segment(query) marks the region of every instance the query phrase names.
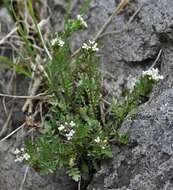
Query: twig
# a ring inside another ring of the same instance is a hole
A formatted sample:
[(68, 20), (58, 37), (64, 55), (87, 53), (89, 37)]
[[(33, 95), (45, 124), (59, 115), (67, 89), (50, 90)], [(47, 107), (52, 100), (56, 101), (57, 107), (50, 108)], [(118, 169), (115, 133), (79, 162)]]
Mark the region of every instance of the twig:
[(1, 138), (6, 135), (7, 131), (11, 118), (13, 110), (13, 108), (11, 108), (10, 113), (8, 115), (7, 119), (5, 123), (2, 127), (1, 131), (0, 132), (0, 138)]
[[(41, 65), (42, 61), (40, 56), (38, 55), (37, 54), (36, 60), (36, 64), (35, 64), (33, 69), (32, 76), (28, 91), (29, 95), (34, 96), (39, 88), (41, 84), (42, 80), (42, 75), (41, 77), (40, 72), (42, 72), (42, 70), (40, 70), (40, 66), (42, 69)], [(28, 112), (31, 113), (32, 113), (32, 102), (31, 100), (33, 99), (27, 99), (22, 109), (23, 113), (24, 112), (28, 109)]]
[(127, 23), (126, 26), (127, 28), (130, 24), (138, 14), (142, 8), (144, 6), (140, 6), (134, 13), (130, 18)]
[(78, 183), (78, 190), (81, 190), (81, 176)]
[[(48, 49), (45, 44), (42, 34), (40, 28), (42, 27), (48, 22), (49, 18), (48, 18), (46, 19), (45, 19), (41, 21), (37, 24), (37, 28), (42, 42), (43, 47), (47, 54), (50, 60), (52, 59), (52, 57), (48, 50)], [(0, 40), (0, 45), (4, 44), (7, 39), (11, 37), (12, 37), (12, 36), (16, 31), (17, 33), (18, 27), (16, 27), (10, 31), (7, 35)], [(42, 50), (41, 48), (35, 45), (32, 46), (38, 49)]]
[(33, 99), (37, 100), (44, 99), (42, 100), (47, 99), (48, 99), (54, 96), (52, 95), (48, 95), (44, 96), (40, 95), (30, 96), (19, 96), (15, 95), (3, 94), (0, 93), (0, 96), (3, 97), (13, 98), (20, 99)]
[(42, 21), (36, 25), (38, 31), (41, 41), (42, 44), (44, 49), (48, 56), (50, 60), (52, 60), (52, 56), (49, 51), (44, 41), (43, 36), (40, 29), (40, 26), (44, 24), (45, 26), (46, 21), (46, 19), (43, 24), (42, 22), (44, 21)]
[(106, 100), (107, 99), (102, 98), (103, 102), (110, 106), (113, 105), (111, 103)]
[(105, 23), (103, 26), (96, 35), (93, 40), (96, 41), (98, 38), (104, 31), (107, 27), (114, 17), (115, 16), (119, 14), (122, 10), (129, 2), (131, 0), (121, 0), (121, 1), (115, 10)]
[(12, 132), (2, 139), (0, 140), (0, 144), (1, 143), (10, 137), (24, 127), (26, 123), (23, 123), (23, 124)]
[(156, 59), (149, 69), (151, 69), (156, 65), (160, 58), (163, 51), (161, 48), (158, 54)]
[(5, 99), (5, 97), (3, 97), (2, 102), (4, 110), (4, 111), (7, 117), (9, 115), (7, 109)]
[(27, 174), (29, 170), (29, 166), (27, 166), (25, 170), (24, 176), (22, 182), (20, 189), (21, 190), (23, 189), (24, 184), (26, 180)]
[(112, 76), (114, 75), (109, 72), (101, 69), (98, 70), (104, 75), (106, 75), (110, 77), (115, 80), (117, 80), (116, 77)]
[[(110, 23), (114, 17), (115, 16), (119, 14), (122, 10), (129, 2), (131, 0), (121, 0), (121, 1), (112, 14), (104, 24), (100, 30), (98, 32), (93, 39), (95, 41), (97, 41), (99, 37), (105, 30)], [(80, 52), (81, 48), (77, 49), (71, 56), (72, 57), (74, 57)]]
[(50, 60), (52, 60), (52, 57), (44, 41), (40, 28), (39, 24), (37, 24), (37, 27), (40, 38), (44, 49), (45, 49), (45, 51), (47, 54)]
[(0, 46), (2, 44), (10, 37), (19, 29), (17, 27), (13, 29), (12, 28), (11, 32), (10, 32), (4, 37), (0, 40)]
[(141, 7), (139, 7), (129, 19), (127, 23), (126, 24), (123, 29), (115, 31), (107, 32), (102, 34), (98, 37), (99, 39), (105, 36), (115, 34), (119, 34), (128, 30), (129, 26), (136, 16), (140, 11), (142, 9), (142, 5)]
[[(4, 96), (2, 100), (3, 104), (4, 110), (7, 117), (7, 119), (5, 123), (2, 127), (0, 133), (0, 138), (5, 137), (3, 136), (7, 136), (6, 135), (9, 130), (7, 129), (9, 129), (12, 115), (14, 106), (14, 99), (12, 99), (11, 108), (9, 112), (8, 112), (5, 102), (5, 98)], [(15, 82), (14, 77), (15, 79), (15, 73), (14, 70), (10, 79), (10, 81), (8, 85), (8, 91), (9, 93), (12, 89), (12, 93), (15, 93), (15, 88), (16, 86), (14, 80)], [(10, 87), (12, 87), (11, 89), (10, 91)]]
[[(41, 83), (41, 79), (39, 78), (40, 77), (36, 78), (33, 84), (31, 92), (30, 91), (31, 96), (34, 96), (36, 93)], [(29, 105), (29, 107), (28, 112), (31, 113), (32, 113), (32, 99), (27, 99), (22, 109), (23, 112), (25, 112)]]
[(43, 124), (44, 121), (43, 116), (43, 106), (41, 101), (39, 104), (40, 116), (41, 120), (41, 124)]

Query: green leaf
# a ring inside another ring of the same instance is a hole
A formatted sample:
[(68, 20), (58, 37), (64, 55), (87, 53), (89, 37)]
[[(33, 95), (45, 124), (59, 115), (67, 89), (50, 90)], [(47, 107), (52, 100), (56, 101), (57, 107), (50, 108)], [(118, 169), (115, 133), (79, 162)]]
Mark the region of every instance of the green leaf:
[(79, 169), (77, 168), (70, 168), (67, 172), (70, 177), (72, 177), (73, 180), (77, 182), (79, 181), (81, 176), (80, 173)]
[(21, 66), (17, 65), (12, 61), (8, 58), (3, 56), (0, 56), (0, 62), (2, 62), (0, 65), (0, 67), (14, 69), (17, 73), (22, 74), (23, 74), (28, 77), (31, 78), (31, 73), (27, 71), (23, 68)]
[(86, 161), (82, 161), (81, 167), (81, 171), (83, 179), (86, 179), (87, 180), (89, 176), (89, 166), (87, 162)]
[(111, 149), (109, 148), (110, 149), (106, 149), (102, 152), (104, 153), (106, 157), (111, 158), (113, 157), (113, 154)]
[(93, 0), (85, 0), (84, 3), (81, 8), (80, 13), (82, 15), (84, 15), (87, 11), (89, 8), (92, 1)]

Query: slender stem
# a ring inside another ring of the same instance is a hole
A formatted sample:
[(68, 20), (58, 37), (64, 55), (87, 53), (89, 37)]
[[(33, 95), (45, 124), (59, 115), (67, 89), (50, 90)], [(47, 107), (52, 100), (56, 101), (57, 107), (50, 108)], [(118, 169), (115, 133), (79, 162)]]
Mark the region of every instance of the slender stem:
[(116, 8), (112, 14), (104, 24), (101, 29), (100, 29), (96, 35), (93, 39), (95, 42), (99, 37), (104, 31), (110, 23), (114, 17), (114, 16), (118, 15), (123, 8), (129, 3), (129, 0), (122, 0)]
[(41, 96), (42, 95), (30, 96), (19, 96), (15, 95), (3, 94), (0, 93), (0, 96), (3, 97), (13, 98), (20, 99), (47, 99), (53, 97), (53, 95)]
[(18, 131), (24, 127), (26, 123), (23, 123), (23, 124), (12, 132), (8, 135), (2, 139), (0, 140), (0, 144), (1, 143), (10, 137)]
[(78, 190), (81, 190), (81, 176), (78, 183)]
[(50, 60), (52, 60), (52, 56), (49, 51), (44, 41), (40, 28), (38, 24), (37, 25), (37, 29), (42, 43), (44, 49), (48, 56)]
[(20, 189), (21, 190), (23, 190), (23, 187), (26, 180), (27, 174), (29, 170), (29, 166), (27, 166), (25, 170), (24, 176), (22, 182)]

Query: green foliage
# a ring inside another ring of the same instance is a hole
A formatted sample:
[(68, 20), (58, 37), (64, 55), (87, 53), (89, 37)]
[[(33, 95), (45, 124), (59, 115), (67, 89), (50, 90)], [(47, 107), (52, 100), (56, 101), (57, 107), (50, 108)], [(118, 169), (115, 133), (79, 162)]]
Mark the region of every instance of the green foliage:
[(76, 31), (83, 28), (78, 20), (71, 20), (66, 23), (64, 31), (58, 34), (57, 40), (54, 40), (52, 51), (53, 60), (47, 63), (45, 67), (46, 76), (45, 80), (50, 93), (53, 93), (54, 95), (50, 102), (51, 107), (46, 117), (42, 134), (36, 139), (34, 143), (28, 142), (26, 144), (28, 153), (31, 157), (29, 161), (31, 165), (37, 166), (41, 172), (49, 173), (54, 171), (58, 168), (66, 167), (68, 173), (75, 181), (79, 180), (80, 176), (84, 178), (89, 175), (88, 161), (96, 162), (101, 159), (113, 157), (109, 140), (109, 134), (107, 129), (103, 127), (100, 117), (100, 104), (102, 96), (101, 91), (101, 75), (98, 69), (99, 65), (99, 58), (93, 50), (82, 49), (80, 53), (75, 58), (71, 59), (70, 46), (70, 39), (72, 34)]
[(113, 111), (115, 114), (117, 126), (121, 126), (120, 125), (124, 120), (129, 113), (133, 110), (137, 108), (141, 103), (145, 102), (145, 100), (147, 97), (147, 96), (151, 91), (153, 87), (156, 82), (154, 79), (151, 79), (147, 76), (141, 76), (138, 81), (138, 82), (135, 86), (132, 92), (127, 95), (125, 99), (121, 104), (117, 104), (117, 102), (113, 107)]
[[(49, 50), (52, 55), (52, 60), (46, 62), (43, 69), (44, 77), (43, 87), (48, 92), (54, 96), (49, 100), (48, 111), (45, 117), (43, 128), (40, 129), (40, 134), (32, 141), (26, 141), (26, 152), (29, 156), (25, 160), (38, 171), (45, 173), (51, 173), (60, 168), (65, 168), (68, 174), (73, 180), (78, 181), (82, 178), (87, 181), (90, 177), (90, 172), (97, 169), (99, 161), (113, 156), (111, 146), (113, 144), (128, 144), (128, 137), (123, 134), (119, 134), (116, 129), (121, 125), (127, 115), (141, 103), (152, 89), (155, 81), (147, 75), (140, 77), (139, 81), (135, 86), (132, 92), (128, 93), (123, 102), (119, 104), (113, 102), (110, 106), (104, 105), (101, 82), (101, 74), (99, 70), (100, 59), (96, 52), (98, 52), (97, 43), (92, 41), (84, 43), (79, 53), (72, 59), (70, 45), (72, 36), (75, 32), (86, 28), (88, 26), (80, 15), (75, 19), (69, 19), (68, 15), (65, 20), (64, 30), (58, 33), (52, 41)], [(20, 23), (14, 10), (12, 9), (13, 14), (19, 25), (19, 33), (25, 44), (26, 50), (23, 51), (24, 59), (29, 57), (31, 62), (34, 62), (37, 54), (37, 50), (33, 49), (33, 44), (27, 39), (27, 30)], [(27, 3), (29, 12), (35, 26), (35, 31), (42, 47), (44, 47), (41, 34), (37, 25), (36, 15), (33, 10), (32, 3), (30, 0)], [(31, 75), (29, 67), (26, 72), (22, 67), (16, 65), (7, 59), (0, 57), (0, 61), (6, 62), (9, 66), (14, 68), (18, 72), (30, 77)], [(81, 10), (83, 14), (92, 0), (86, 0), (84, 6)]]
[(77, 181), (81, 178), (87, 180), (89, 177), (90, 167), (95, 167), (100, 160), (113, 157), (112, 156), (111, 144), (128, 144), (128, 137), (123, 134), (119, 134), (116, 130), (124, 120), (126, 116), (142, 102), (143, 102), (145, 97), (152, 89), (155, 81), (148, 76), (144, 76), (140, 77), (132, 92), (128, 93), (124, 101), (120, 104), (114, 103), (109, 107), (107, 107), (101, 111), (101, 105), (104, 105), (101, 84), (101, 73), (98, 71), (100, 60), (96, 53), (98, 49), (95, 42), (90, 41), (82, 46), (83, 47), (74, 59), (71, 57), (70, 42), (72, 34), (77, 31), (84, 28), (80, 20), (67, 20), (63, 31), (57, 34), (56, 38), (52, 40), (52, 45), (51, 49), (53, 59), (45, 65), (45, 82), (50, 93), (55, 95), (50, 101), (50, 109), (46, 116), (43, 129), (41, 131), (41, 135), (35, 139), (34, 143), (28, 142), (26, 143), (27, 151), (30, 156), (29, 163), (39, 169), (39, 171), (47, 173), (56, 171), (59, 168), (66, 168), (68, 175), (72, 177), (73, 180)]
[(85, 0), (81, 8), (80, 13), (82, 15), (86, 14), (87, 10), (88, 12), (88, 8), (89, 8), (92, 1), (93, 0)]
[(3, 56), (0, 56), (0, 62), (2, 62), (0, 65), (0, 67), (14, 69), (17, 73), (22, 74), (23, 74), (28, 77), (30, 78), (31, 77), (31, 73), (23, 68), (23, 67), (16, 64), (8, 58)]
[[(40, 53), (36, 46), (39, 46), (39, 43), (43, 46), (41, 39), (40, 41), (40, 36), (38, 30), (37, 21), (33, 12), (33, 9), (31, 0), (28, 0), (26, 3), (25, 1), (15, 2), (7, 0), (4, 0), (3, 2), (8, 11), (11, 16), (11, 17), (15, 23), (17, 30), (17, 32), (19, 36), (22, 43), (21, 42), (21, 47), (17, 48), (14, 48), (15, 55), (17, 58), (17, 63), (19, 64), (14, 63), (9, 59), (5, 57), (1, 56), (0, 60), (8, 66), (8, 68), (15, 70), (16, 72), (24, 75), (30, 78), (31, 78), (32, 70), (32, 64), (35, 63), (36, 57)], [(33, 37), (29, 34), (30, 30), (29, 29), (29, 24), (26, 22), (27, 18), (24, 23), (22, 16), (24, 10), (29, 12), (25, 12), (26, 15), (30, 16), (31, 19), (32, 17), (32, 22), (34, 23), (35, 29), (33, 26), (33, 30), (32, 32), (34, 37)], [(27, 9), (22, 9), (22, 5), (24, 6), (25, 2), (27, 5)]]

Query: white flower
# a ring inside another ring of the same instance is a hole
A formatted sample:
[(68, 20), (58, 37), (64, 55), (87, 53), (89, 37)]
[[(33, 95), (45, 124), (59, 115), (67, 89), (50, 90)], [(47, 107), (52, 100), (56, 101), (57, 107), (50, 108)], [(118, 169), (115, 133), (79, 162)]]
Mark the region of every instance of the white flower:
[(23, 154), (23, 158), (26, 160), (27, 160), (31, 157), (30, 156), (28, 153), (24, 153), (26, 154)]
[(99, 50), (100, 49), (96, 46), (99, 45), (94, 41), (89, 40), (89, 42), (87, 43), (83, 43), (82, 48), (83, 49), (90, 50), (94, 52), (98, 52)]
[(103, 151), (105, 148), (105, 146), (102, 146)]
[(16, 154), (16, 159), (13, 161), (17, 162), (21, 162), (25, 160), (27, 160), (31, 157), (30, 156), (29, 154), (25, 152), (24, 148), (19, 149), (17, 148), (14, 152), (15, 156)]
[(131, 93), (134, 89), (134, 88), (139, 81), (138, 80), (135, 76), (134, 78), (128, 78), (127, 87), (127, 88)]
[(92, 50), (96, 52), (100, 50), (97, 48), (97, 43), (94, 43), (92, 47)]
[(65, 126), (61, 124), (59, 128), (58, 126), (58, 130), (61, 131), (65, 129)]
[(15, 149), (14, 154), (16, 154), (16, 155), (20, 153), (20, 151), (17, 147), (16, 150)]
[(23, 157), (21, 156), (17, 156), (17, 158), (13, 161), (16, 162), (22, 162), (23, 161)]
[(90, 49), (89, 45), (88, 45), (85, 43), (83, 43), (82, 48), (88, 50)]
[(76, 126), (76, 124), (72, 121), (68, 124), (72, 127)]
[(100, 143), (101, 139), (100, 141), (100, 137), (98, 137), (95, 139), (93, 140), (97, 143)]
[(75, 159), (74, 158), (70, 158), (69, 162), (69, 166), (73, 167), (75, 164)]
[(55, 38), (51, 40), (51, 46), (55, 46), (55, 45), (57, 42), (57, 38)]
[(61, 38), (58, 38), (58, 45), (61, 47), (63, 47), (65, 43)]
[(72, 129), (67, 135), (66, 133), (67, 140), (71, 140), (73, 136), (75, 133), (74, 129), (73, 131)]
[(86, 22), (87, 21), (84, 21), (83, 17), (81, 15), (77, 15), (77, 20), (80, 21), (81, 25), (82, 25), (87, 28), (88, 26)]
[(63, 47), (65, 43), (61, 38), (55, 38), (51, 40), (51, 46), (55, 46), (56, 44), (60, 47)]
[(81, 81), (80, 79), (77, 85), (77, 87), (81, 86), (83, 83), (82, 79)]
[(152, 79), (156, 81), (163, 80), (164, 77), (161, 75), (159, 75), (159, 71), (156, 67), (156, 69), (152, 68), (146, 71), (143, 71), (142, 74), (144, 76), (149, 76), (149, 79)]
[(52, 173), (53, 173), (53, 170), (52, 169), (48, 169), (49, 172)]

